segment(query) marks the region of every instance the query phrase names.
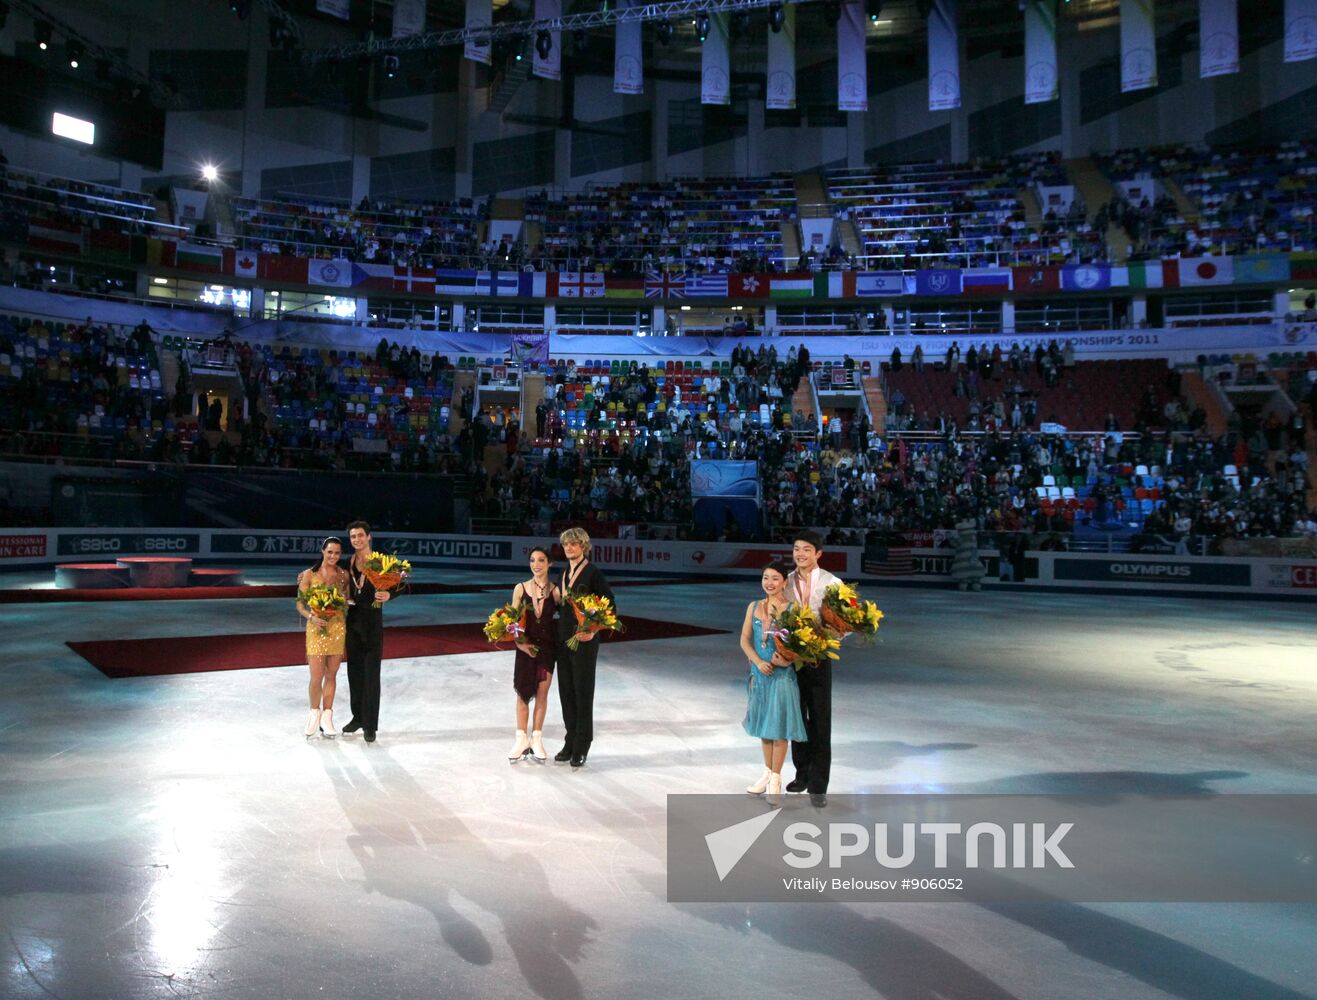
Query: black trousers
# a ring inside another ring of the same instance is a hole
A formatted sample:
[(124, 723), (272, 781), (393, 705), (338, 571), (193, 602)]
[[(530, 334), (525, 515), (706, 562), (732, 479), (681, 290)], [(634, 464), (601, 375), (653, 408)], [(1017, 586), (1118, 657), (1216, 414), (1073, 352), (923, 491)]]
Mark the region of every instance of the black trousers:
[(361, 723), (363, 729), (373, 731), (378, 729), (381, 681), (381, 665), (383, 638), (383, 614), (373, 608), (360, 609), (354, 608), (349, 611), (346, 634), (346, 655), (352, 717)]
[(558, 687), (564, 724), (566, 729), (565, 745), (572, 753), (583, 755), (589, 751), (593, 738), (593, 708), (599, 639), (582, 642), (578, 650), (572, 651), (562, 642), (558, 649), (557, 665)]
[(807, 742), (792, 742), (792, 760), (798, 778), (805, 778), (810, 794), (826, 793), (829, 784), (831, 757), (832, 661), (824, 661), (820, 666), (804, 666), (797, 674), (801, 705), (807, 736)]

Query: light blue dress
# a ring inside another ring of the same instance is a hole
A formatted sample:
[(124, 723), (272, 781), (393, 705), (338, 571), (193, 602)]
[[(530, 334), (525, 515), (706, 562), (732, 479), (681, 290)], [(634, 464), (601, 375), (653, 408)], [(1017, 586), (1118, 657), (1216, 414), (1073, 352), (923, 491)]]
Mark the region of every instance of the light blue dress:
[[(801, 710), (799, 690), (795, 669), (791, 666), (776, 666), (770, 675), (764, 674), (751, 663), (748, 684), (748, 705), (743, 727), (748, 735), (762, 739), (804, 742), (807, 738)], [(765, 637), (760, 616), (755, 613), (752, 625), (752, 641), (760, 657), (766, 661), (770, 661), (774, 651), (772, 636)]]

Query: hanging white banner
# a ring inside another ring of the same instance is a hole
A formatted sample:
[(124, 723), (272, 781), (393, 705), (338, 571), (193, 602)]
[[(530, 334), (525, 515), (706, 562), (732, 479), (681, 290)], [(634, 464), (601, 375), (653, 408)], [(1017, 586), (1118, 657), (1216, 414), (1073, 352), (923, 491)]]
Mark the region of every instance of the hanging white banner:
[(935, 0), (927, 20), (929, 71), (929, 110), (945, 110), (959, 108), (961, 104), (957, 15), (957, 0)]
[(643, 93), (644, 86), (643, 75), (643, 53), (642, 22), (638, 20), (623, 22), (617, 22), (615, 28), (614, 93), (637, 95)]
[(1154, 4), (1154, 0), (1121, 0), (1120, 12), (1121, 60), (1121, 86), (1122, 92), (1153, 88), (1158, 85)]
[[(550, 31), (551, 42), (547, 57), (541, 56), (538, 49), (538, 35), (530, 40), (535, 49), (532, 64), (532, 74), (543, 79), (557, 80), (561, 79), (561, 31)], [(534, 19), (538, 21), (561, 18), (562, 0), (535, 0), (533, 10)]]
[(426, 21), (426, 0), (394, 0), (393, 7), (393, 37), (397, 38), (413, 36), (424, 32)]
[(1285, 7), (1284, 62), (1304, 61), (1317, 57), (1317, 0), (1286, 0)]
[(345, 20), (350, 18), (350, 0), (316, 0), (316, 7), (317, 11)]
[(708, 15), (710, 22), (709, 34), (702, 46), (702, 75), (701, 104), (730, 105), (730, 63), (727, 14), (713, 13)]
[[(466, 0), (466, 13), (465, 26), (468, 30), (488, 26), (492, 23), (492, 0)], [(464, 48), (464, 58), (489, 65), (491, 61), (491, 46), (488, 36), (468, 36)]]
[(766, 106), (770, 109), (794, 110), (796, 106), (796, 71), (795, 64), (796, 8), (794, 4), (787, 4), (782, 8), (783, 22), (780, 32), (768, 31), (767, 66), (767, 83)]
[(1025, 104), (1047, 103), (1059, 98), (1056, 28), (1057, 0), (1027, 0), (1025, 11)]
[(1240, 69), (1237, 0), (1200, 0), (1200, 76), (1204, 78), (1237, 73)]
[(842, 3), (837, 25), (838, 107), (840, 111), (867, 111), (867, 70), (865, 58), (865, 33), (867, 22), (863, 4), (858, 0)]

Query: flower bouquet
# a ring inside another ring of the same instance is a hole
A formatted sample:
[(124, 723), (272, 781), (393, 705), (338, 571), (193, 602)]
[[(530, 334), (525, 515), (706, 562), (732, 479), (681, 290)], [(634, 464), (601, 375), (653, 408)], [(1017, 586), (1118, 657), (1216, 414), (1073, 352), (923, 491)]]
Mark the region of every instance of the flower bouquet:
[(775, 618), (769, 633), (772, 637), (777, 654), (794, 666), (797, 672), (804, 666), (821, 662), (826, 659), (836, 660), (841, 659), (836, 651), (840, 646), (840, 640), (829, 636), (809, 608), (798, 604), (792, 604)]
[[(565, 596), (577, 620), (577, 632), (588, 632), (591, 638), (602, 631), (624, 631), (624, 626), (616, 614), (610, 599), (595, 595), (576, 595), (568, 592)], [(574, 634), (567, 642), (568, 648), (574, 651), (579, 649), (581, 641)]]
[(318, 583), (298, 592), (297, 599), (317, 621), (320, 634), (326, 635), (329, 623), (343, 614), (347, 605), (346, 600), (337, 588), (323, 583)]
[[(392, 591), (406, 580), (412, 569), (410, 562), (389, 554), (373, 553), (367, 561), (364, 572), (377, 591)], [(372, 603), (372, 608), (381, 608), (383, 603), (377, 600)]]
[(824, 626), (839, 637), (854, 633), (871, 640), (877, 633), (883, 614), (872, 601), (862, 599), (853, 586), (841, 582), (830, 585), (825, 589), (820, 617)]
[[(489, 643), (496, 645), (504, 641), (521, 642), (526, 634), (527, 605), (524, 601), (517, 604), (506, 604), (490, 614), (484, 626), (484, 634)], [(538, 655), (538, 647), (530, 643), (530, 656)]]

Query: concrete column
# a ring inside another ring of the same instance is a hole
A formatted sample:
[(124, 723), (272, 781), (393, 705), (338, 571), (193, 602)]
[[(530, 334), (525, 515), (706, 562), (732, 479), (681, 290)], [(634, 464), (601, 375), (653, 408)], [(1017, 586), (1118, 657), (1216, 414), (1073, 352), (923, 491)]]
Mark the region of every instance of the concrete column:
[(1014, 333), (1016, 329), (1015, 302), (1011, 299), (1007, 299), (1002, 301), (1002, 331), (1005, 333)]

